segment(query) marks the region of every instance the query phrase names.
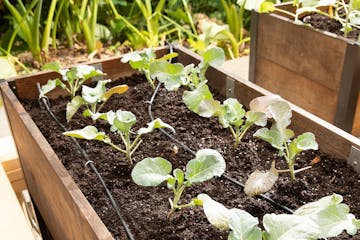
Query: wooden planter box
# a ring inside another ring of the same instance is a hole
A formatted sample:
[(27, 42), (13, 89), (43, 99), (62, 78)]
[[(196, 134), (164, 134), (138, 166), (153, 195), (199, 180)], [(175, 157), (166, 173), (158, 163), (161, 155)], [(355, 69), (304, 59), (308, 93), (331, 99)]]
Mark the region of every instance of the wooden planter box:
[[(8, 115), (29, 190), (52, 235), (56, 239), (112, 239), (111, 235), (64, 167), (59, 159), (28, 114), (15, 96), (37, 99), (38, 95), (35, 85), (36, 81), (43, 84), (49, 79), (55, 77), (54, 72), (41, 72), (41, 73), (1, 82), (0, 87)], [(322, 151), (347, 160), (359, 170), (360, 166), (354, 163), (359, 155), (360, 140), (296, 106), (292, 104), (293, 110), (293, 129), (297, 132), (312, 131), (315, 135)], [(238, 98), (240, 102), (246, 105), (255, 97), (271, 93), (251, 82), (246, 81), (224, 73), (220, 68), (210, 68), (208, 72), (209, 84), (220, 91), (225, 96)], [(128, 64), (121, 63), (119, 57), (93, 63), (100, 67), (107, 74), (107, 78), (116, 78), (134, 73)], [(182, 47), (176, 47), (175, 51), (179, 53), (177, 61), (186, 64), (199, 61), (199, 56)], [(157, 51), (158, 55), (164, 54), (168, 49), (162, 48)], [(58, 92), (51, 96), (57, 96)]]
[[(360, 46), (356, 42), (328, 32), (317, 30), (307, 26), (294, 24), (292, 20), (281, 14), (261, 14), (253, 12), (251, 18), (251, 49), (249, 79), (259, 85), (282, 96), (286, 99), (318, 116), (355, 135), (360, 137), (360, 98), (359, 94), (360, 84)], [(287, 3), (278, 6), (289, 11), (294, 11), (293, 7)]]

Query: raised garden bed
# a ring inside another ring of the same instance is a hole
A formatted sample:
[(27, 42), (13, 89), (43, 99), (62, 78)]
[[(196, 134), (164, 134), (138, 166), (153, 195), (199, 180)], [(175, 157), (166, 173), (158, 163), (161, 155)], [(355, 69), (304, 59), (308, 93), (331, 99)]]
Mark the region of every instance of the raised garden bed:
[[(260, 86), (280, 95), (286, 99), (333, 124), (355, 135), (360, 137), (360, 100), (359, 91), (360, 87), (358, 62), (360, 64), (360, 48), (358, 42), (352, 39), (348, 39), (326, 31), (316, 29), (305, 25), (295, 24), (293, 20), (284, 14), (277, 12), (269, 14), (260, 14), (254, 11), (252, 15), (251, 25), (251, 47), (249, 79)], [(291, 4), (282, 4), (277, 7), (290, 12), (296, 11)]]
[[(48, 79), (55, 77), (53, 73), (40, 73), (23, 79), (10, 81), (9, 86), (5, 83), (0, 84), (28, 185), (31, 193), (54, 238), (85, 239), (111, 239), (115, 237), (126, 239), (124, 231), (97, 181), (91, 171), (87, 168), (69, 139), (61, 135), (62, 131), (57, 127), (44, 110), (38, 109), (36, 83), (44, 84)], [(131, 169), (125, 164), (124, 157), (100, 143), (80, 142), (85, 147), (90, 157), (95, 163), (122, 209), (126, 221), (137, 239), (226, 239), (226, 233), (215, 230), (207, 221), (200, 208), (186, 209), (179, 213), (175, 213), (169, 222), (166, 218), (169, 194), (164, 184), (162, 188), (145, 188), (135, 185), (130, 178)], [(299, 174), (297, 182), (292, 182), (286, 174), (269, 195), (278, 203), (294, 209), (305, 203), (335, 192), (343, 195), (345, 201), (356, 216), (360, 216), (360, 208), (355, 191), (359, 189), (359, 176), (346, 163), (351, 153), (355, 155), (360, 147), (359, 140), (293, 105), (294, 110), (292, 128), (298, 133), (312, 131), (316, 136), (322, 152), (313, 151), (302, 155), (297, 167), (308, 165), (315, 156), (320, 156), (322, 160), (309, 171)], [(253, 138), (248, 132), (238, 150), (233, 151), (233, 141), (227, 129), (222, 129), (216, 120), (201, 118), (187, 110), (180, 100), (181, 96), (180, 92), (167, 92), (161, 88), (153, 107), (154, 115), (173, 125), (177, 132), (175, 136), (194, 150), (202, 148), (213, 148), (222, 153), (227, 163), (226, 175), (243, 182), (255, 168), (268, 169), (272, 159), (278, 159), (277, 154), (265, 143)], [(248, 211), (255, 216), (261, 216), (267, 212), (281, 213), (283, 210), (258, 198), (246, 197), (240, 187), (222, 177), (186, 190), (185, 201), (203, 192), (230, 207), (237, 207)], [(112, 98), (106, 108), (131, 110), (137, 116), (139, 128), (149, 121), (146, 102), (151, 96), (151, 90), (142, 76), (136, 76), (118, 80), (131, 86), (128, 93)], [(225, 74), (219, 69), (211, 68), (208, 73), (209, 83), (220, 100), (233, 95), (246, 105), (252, 98), (270, 93), (253, 84)], [(193, 156), (159, 133), (145, 136), (142, 146), (133, 156), (136, 162), (148, 156), (161, 156), (170, 160), (174, 166), (184, 166)], [(135, 73), (126, 65), (116, 59), (101, 62), (102, 70), (113, 80)], [(179, 46), (176, 50), (179, 54), (178, 61), (184, 64), (198, 61), (198, 57)], [(65, 123), (64, 99), (51, 100), (52, 108), (61, 121)], [(82, 127), (92, 122), (75, 115), (74, 119), (66, 126), (70, 129)], [(32, 121), (9, 87), (14, 89), (19, 98), (26, 102), (25, 107), (34, 118), (43, 134)], [(158, 55), (164, 54), (167, 50), (160, 48)], [(99, 127), (106, 132), (108, 127), (104, 124)], [(62, 92), (55, 92), (52, 97), (60, 96)], [(345, 234), (337, 239), (346, 239)], [(49, 140), (50, 146), (46, 141), (44, 136)], [(180, 149), (177, 153), (175, 145)]]

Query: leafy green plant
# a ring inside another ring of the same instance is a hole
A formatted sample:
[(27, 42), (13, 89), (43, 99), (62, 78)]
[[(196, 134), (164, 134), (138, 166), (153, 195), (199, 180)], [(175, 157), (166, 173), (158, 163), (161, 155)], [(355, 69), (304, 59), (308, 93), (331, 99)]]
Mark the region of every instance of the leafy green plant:
[(172, 53), (164, 55), (161, 59), (156, 59), (156, 55), (153, 49), (151, 48), (147, 48), (142, 51), (138, 51), (130, 52), (126, 54), (124, 54), (121, 60), (121, 61), (125, 63), (129, 62), (130, 66), (134, 69), (138, 70), (145, 75), (146, 78), (152, 88), (155, 89), (155, 80), (150, 75), (150, 67), (151, 65), (156, 63), (157, 62), (167, 62), (166, 60), (176, 57), (179, 54), (175, 53)]
[(300, 135), (294, 139), (294, 132), (288, 128), (291, 122), (291, 118), (292, 114), (290, 105), (284, 101), (277, 101), (269, 105), (268, 110), (275, 122), (270, 129), (266, 128), (261, 128), (255, 132), (254, 136), (259, 138), (271, 144), (271, 146), (279, 151), (279, 155), (284, 157), (286, 159), (290, 172), (291, 177), (295, 180), (295, 172), (294, 165), (296, 157), (300, 152), (311, 149), (316, 150), (318, 149), (318, 144), (316, 143), (314, 134), (309, 132), (304, 133)]
[[(224, 173), (226, 165), (224, 159), (218, 151), (211, 149), (202, 149), (197, 152), (195, 158), (191, 160), (187, 163), (185, 173), (182, 169), (177, 168), (172, 171), (172, 166), (169, 161), (161, 157), (151, 158), (146, 158), (136, 164), (132, 171), (131, 175), (133, 180), (137, 185), (144, 186), (157, 186), (166, 181), (169, 189), (173, 191), (174, 195), (174, 199), (169, 199), (171, 209), (168, 215), (168, 219), (176, 210), (197, 205), (197, 200), (195, 199), (186, 204), (178, 205), (182, 194), (186, 188), (194, 184), (206, 181), (216, 176), (220, 176)], [(173, 173), (171, 176), (171, 170)]]
[(265, 214), (262, 221), (264, 228), (264, 232), (258, 227), (259, 221), (254, 217), (246, 211), (236, 208), (228, 209), (220, 203), (215, 201), (205, 194), (198, 194), (198, 204), (202, 203), (205, 215), (210, 223), (217, 228), (221, 230), (229, 230), (228, 240), (290, 240), (305, 239), (309, 240), (324, 239), (337, 236), (345, 230), (349, 235), (355, 235), (360, 227), (360, 220), (356, 219), (354, 215), (350, 213), (349, 207), (346, 204), (342, 203), (343, 199), (341, 195), (335, 194), (321, 198), (320, 200), (306, 204), (299, 208), (292, 214)]
[(132, 129), (137, 120), (134, 114), (128, 111), (117, 110), (115, 114), (112, 110), (108, 112), (103, 116), (103, 119), (108, 121), (111, 126), (111, 131), (119, 134), (125, 148), (122, 148), (113, 143), (110, 137), (104, 132), (99, 131), (96, 127), (92, 126), (87, 126), (81, 129), (71, 131), (63, 132), (64, 135), (73, 137), (81, 139), (94, 140), (100, 141), (105, 143), (109, 145), (118, 151), (125, 154), (129, 165), (133, 165), (132, 156), (133, 154), (138, 148), (142, 142), (141, 136), (152, 132), (156, 129), (167, 128), (174, 132), (176, 131), (169, 125), (165, 123), (160, 119), (158, 118), (148, 123), (146, 127), (141, 128), (136, 132), (136, 136), (132, 141), (131, 136), (133, 134)]
[[(4, 4), (8, 9), (14, 21), (14, 25), (15, 29), (12, 39), (8, 45), (8, 52), (11, 52), (11, 50), (15, 36), (18, 35), (26, 42), (29, 48), (35, 59), (42, 63), (41, 50), (47, 51), (48, 47), (51, 27), (53, 17), (55, 12), (56, 0), (52, 0), (51, 3), (50, 8), (48, 12), (47, 19), (44, 30), (42, 34), (40, 33), (41, 25), (40, 23), (43, 4), (43, 0), (32, 0), (27, 9), (22, 1), (18, 1), (18, 7), (16, 7), (8, 0), (4, 0)], [(40, 42), (42, 37), (42, 44)]]
[(59, 63), (50, 63), (43, 66), (43, 70), (51, 70), (56, 72), (61, 75), (62, 79), (57, 78), (52, 80), (48, 80), (48, 81), (45, 85), (41, 86), (39, 97), (40, 99), (53, 90), (58, 86), (63, 89), (69, 93), (71, 97), (71, 101), (66, 105), (66, 117), (67, 121), (70, 121), (72, 117), (84, 102), (82, 96), (76, 96), (77, 91), (81, 89), (79, 88), (90, 78), (104, 75), (103, 71), (97, 70), (91, 66), (85, 65), (81, 65), (74, 67), (70, 69), (61, 69)]

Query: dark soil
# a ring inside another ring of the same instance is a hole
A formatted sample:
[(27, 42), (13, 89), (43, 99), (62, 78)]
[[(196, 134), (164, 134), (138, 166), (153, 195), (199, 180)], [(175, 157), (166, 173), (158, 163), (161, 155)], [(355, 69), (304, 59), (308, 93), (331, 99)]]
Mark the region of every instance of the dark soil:
[[(165, 183), (160, 187), (140, 187), (133, 183), (130, 176), (131, 168), (127, 166), (124, 155), (102, 143), (80, 140), (81, 144), (93, 160), (122, 209), (124, 215), (136, 239), (196, 239), (227, 239), (227, 233), (219, 231), (209, 224), (201, 208), (184, 209), (174, 214), (169, 221), (166, 217), (169, 207), (168, 198), (172, 197), (172, 193), (167, 189)], [(256, 169), (269, 169), (272, 160), (276, 160), (278, 169), (286, 168), (284, 161), (270, 145), (252, 137), (254, 130), (247, 134), (238, 149), (234, 150), (232, 138), (228, 129), (223, 129), (216, 119), (202, 118), (191, 112), (181, 102), (181, 89), (177, 92), (167, 92), (162, 87), (156, 98), (153, 108), (153, 114), (176, 129), (175, 137), (188, 145), (191, 149), (212, 148), (218, 150), (224, 157), (227, 163), (226, 174), (235, 178), (244, 183), (250, 173)], [(319, 151), (310, 151), (298, 157), (296, 168), (307, 166), (318, 155), (322, 160), (307, 171), (297, 175), (298, 181), (291, 181), (289, 174), (282, 175), (274, 188), (267, 194), (279, 203), (295, 209), (304, 204), (335, 192), (343, 195), (345, 203), (349, 205), (352, 213), (360, 217), (360, 176), (348, 167), (345, 160), (335, 159)], [(65, 166), (112, 234), (119, 239), (127, 238), (119, 221), (94, 174), (87, 168), (69, 139), (63, 136), (62, 132), (46, 112), (40, 109), (37, 101), (22, 100), (26, 108)], [(198, 194), (206, 193), (229, 208), (242, 208), (260, 219), (266, 213), (283, 213), (281, 210), (259, 198), (245, 196), (241, 188), (221, 177), (186, 189), (181, 202), (186, 203)], [(140, 75), (120, 80), (115, 84), (125, 83), (131, 86), (127, 93), (112, 97), (103, 111), (120, 109), (132, 111), (137, 117), (136, 130), (150, 121), (147, 111), (147, 102), (151, 96), (152, 90)], [(175, 144), (171, 142), (158, 131), (144, 136), (142, 146), (132, 155), (136, 163), (146, 157), (162, 156), (172, 162), (173, 166), (183, 168), (193, 156), (179, 147), (179, 152), (174, 151)], [(68, 125), (65, 120), (65, 106), (68, 99), (59, 99), (51, 101), (53, 111), (69, 130), (80, 128), (92, 123), (90, 119), (85, 119), (78, 113)], [(99, 120), (95, 126), (109, 134), (109, 126)], [(351, 237), (344, 234), (336, 239), (360, 239), (360, 236)], [(119, 144), (119, 140), (112, 139)]]
[(303, 18), (303, 22), (309, 24), (315, 28), (337, 34), (337, 35), (346, 37), (350, 39), (357, 40), (360, 32), (360, 30), (355, 28), (345, 36), (344, 35), (344, 34), (341, 30), (342, 26), (341, 23), (335, 20), (320, 14), (313, 14), (306, 16)]

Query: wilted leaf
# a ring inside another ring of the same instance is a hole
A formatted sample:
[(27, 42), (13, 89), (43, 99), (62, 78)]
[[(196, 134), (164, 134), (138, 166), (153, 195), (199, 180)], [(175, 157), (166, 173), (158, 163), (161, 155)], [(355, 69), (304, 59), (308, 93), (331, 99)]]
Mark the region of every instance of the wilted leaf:
[(269, 106), (274, 103), (283, 99), (278, 95), (265, 95), (267, 96), (263, 96), (255, 98), (250, 102), (250, 110), (256, 112), (264, 112), (268, 118), (271, 118), (272, 116), (270, 112), (269, 111)]
[(206, 194), (198, 194), (197, 199), (201, 200), (204, 212), (208, 220), (212, 225), (221, 230), (229, 230), (230, 211), (231, 210), (227, 209), (224, 205), (215, 201), (210, 197)]
[(220, 176), (224, 173), (226, 165), (225, 161), (222, 156), (218, 151), (211, 149), (201, 149), (196, 153), (196, 157), (188, 162), (186, 166), (186, 179), (192, 183), (196, 183), (205, 181), (210, 179), (216, 176)]
[(128, 89), (129, 88), (128, 85), (121, 85), (113, 87), (104, 93), (102, 97), (102, 101), (105, 102), (114, 94), (121, 94), (125, 93)]
[(170, 125), (166, 123), (165, 123), (159, 118), (156, 119), (147, 124), (148, 126), (145, 128), (140, 128), (137, 132), (137, 134), (141, 134), (140, 135), (149, 133), (155, 130), (155, 129), (166, 128), (170, 129), (173, 133), (175, 133), (175, 129)]
[(245, 194), (249, 196), (253, 196), (261, 194), (269, 191), (273, 186), (276, 182), (278, 178), (278, 173), (276, 169), (275, 168), (275, 162), (273, 162), (271, 167), (270, 170), (266, 171), (262, 171), (256, 170), (250, 175), (245, 184), (244, 190)]
[(63, 134), (67, 136), (75, 137), (75, 138), (91, 140), (97, 140), (102, 141), (108, 138), (106, 134), (103, 132), (99, 132), (97, 128), (93, 126), (87, 126), (82, 129), (75, 130), (71, 131), (64, 132)]
[(71, 120), (73, 116), (84, 103), (83, 98), (79, 96), (75, 96), (71, 101), (67, 103), (66, 108), (66, 120), (69, 121)]
[(290, 105), (287, 102), (283, 101), (276, 101), (269, 106), (269, 112), (276, 122), (276, 127), (279, 132), (285, 136), (285, 132), (286, 128), (290, 125), (292, 116), (291, 109)]
[(131, 176), (133, 180), (137, 185), (144, 186), (156, 186), (167, 180), (167, 179), (173, 177), (170, 175), (172, 168), (171, 163), (165, 159), (160, 157), (154, 158), (146, 158), (139, 162), (135, 165), (132, 171)]

